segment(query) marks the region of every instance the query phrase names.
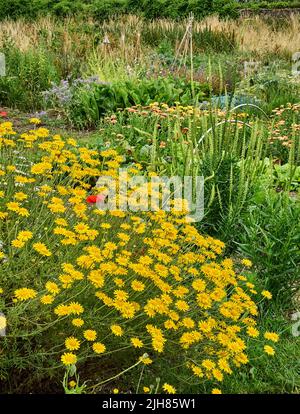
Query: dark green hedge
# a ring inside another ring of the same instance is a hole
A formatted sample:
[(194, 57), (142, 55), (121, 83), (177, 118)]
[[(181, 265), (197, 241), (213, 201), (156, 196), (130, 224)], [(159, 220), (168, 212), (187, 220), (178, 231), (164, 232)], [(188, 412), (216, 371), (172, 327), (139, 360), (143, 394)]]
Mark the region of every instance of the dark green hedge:
[(0, 0), (0, 19), (24, 17), (28, 19), (33, 19), (40, 15), (52, 14), (58, 16), (63, 16), (75, 14), (90, 15), (102, 20), (107, 18), (112, 15), (128, 13), (141, 15), (147, 18), (151, 19), (159, 17), (172, 18), (176, 19), (186, 16), (192, 11), (196, 18), (201, 18), (211, 14), (217, 13), (222, 16), (236, 17), (239, 13), (239, 8), (267, 8), (300, 7), (300, 0), (280, 1), (256, 1), (244, 3), (233, 0), (177, 0), (176, 2), (173, 0)]
[(234, 1), (228, 0), (177, 0), (175, 3), (174, 0), (0, 0), (1, 5), (0, 12), (0, 19), (7, 18), (12, 18), (25, 17), (30, 19), (35, 18), (39, 15), (52, 14), (59, 16), (63, 16), (71, 14), (77, 14), (90, 15), (102, 20), (107, 18), (112, 15), (127, 13), (136, 14), (152, 19), (157, 17), (176, 18), (184, 17), (192, 11), (197, 18), (201, 18), (209, 14), (216, 13), (226, 16), (236, 16), (236, 9), (238, 4)]
[(239, 8), (254, 9), (258, 9), (256, 10), (263, 9), (272, 9), (293, 8), (300, 8), (300, 1), (298, 0), (294, 0), (280, 1), (275, 0), (271, 1), (256, 1), (244, 3), (239, 3)]

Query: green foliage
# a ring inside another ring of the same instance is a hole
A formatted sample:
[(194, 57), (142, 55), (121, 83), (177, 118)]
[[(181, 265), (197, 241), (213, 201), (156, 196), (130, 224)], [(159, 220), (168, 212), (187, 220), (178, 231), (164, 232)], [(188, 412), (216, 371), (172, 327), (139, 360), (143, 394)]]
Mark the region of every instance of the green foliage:
[(255, 263), (258, 270), (258, 277), (263, 283), (266, 289), (270, 290), (273, 294), (277, 301), (289, 308), (293, 307), (293, 300), (299, 288), (300, 274), (300, 202), (290, 197), (285, 193), (277, 193), (272, 191), (265, 194), (260, 200), (258, 199), (249, 205), (247, 212), (240, 218), (241, 230), (237, 236), (240, 251), (248, 257)]
[(293, 321), (286, 320), (286, 315), (279, 309), (271, 306), (264, 310), (260, 323), (266, 330), (280, 332), (280, 340), (277, 345), (276, 354), (274, 358), (268, 358), (262, 354), (256, 346), (252, 354), (255, 362), (249, 364), (237, 375), (228, 381), (225, 379), (223, 386), (224, 393), (233, 394), (241, 393), (242, 394), (283, 394), (298, 393), (300, 386), (299, 370), (300, 368), (300, 337), (296, 337), (292, 336), (292, 326)]
[(264, 172), (265, 166), (259, 161), (266, 155), (267, 145), (267, 137), (263, 128), (257, 124), (250, 130), (245, 124), (241, 133), (237, 125), (235, 131), (225, 123), (220, 127), (213, 126), (211, 132), (205, 135), (201, 145), (200, 164), (200, 173), (205, 177), (210, 177), (207, 181), (205, 188), (205, 197), (206, 203), (205, 216), (200, 226), (210, 233), (216, 234), (230, 246), (234, 242), (238, 228), (238, 219), (247, 207), (257, 185), (258, 177)]
[(258, 1), (252, 1), (245, 3), (240, 3), (237, 7), (244, 9), (251, 9), (255, 10), (264, 9), (272, 9), (293, 8), (299, 8), (300, 4), (299, 0), (294, 0), (278, 1), (274, 0), (262, 1), (256, 0)]
[(33, 110), (42, 108), (43, 104), (42, 95), (42, 91), (48, 89), (52, 81), (58, 80), (58, 74), (53, 61), (51, 55), (47, 54), (45, 50), (38, 50), (30, 49), (24, 53), (8, 43), (3, 50), (6, 58), (7, 75), (0, 77), (0, 102), (12, 108), (18, 108), (22, 110)]
[(275, 182), (279, 189), (283, 189), (289, 191), (299, 191), (300, 187), (300, 166), (294, 166), (288, 163), (287, 164), (281, 165), (275, 165), (274, 168)]
[(70, 14), (74, 14), (82, 12), (88, 2), (84, 0), (83, 1), (61, 0), (2, 0), (1, 4), (0, 15), (0, 19), (9, 18), (16, 19), (20, 17), (24, 17), (28, 19), (33, 19), (40, 15), (45, 15), (51, 13), (58, 16), (64, 16)]
[(52, 0), (2, 0), (2, 6), (0, 12), (0, 19), (9, 17), (12, 18), (24, 17), (32, 19), (39, 15), (52, 14), (60, 16), (74, 14), (87, 13), (101, 20), (105, 19), (113, 15), (127, 13), (136, 13), (150, 19), (161, 17), (177, 19), (186, 16), (191, 12), (199, 19), (210, 14), (217, 13), (223, 16), (236, 17), (236, 3), (232, 0), (181, 0), (175, 3), (170, 0), (143, 0), (139, 2), (131, 0)]
[(239, 16), (239, 9), (249, 9), (258, 10), (262, 8), (293, 8), (300, 7), (300, 3), (298, 0), (290, 1), (270, 1), (239, 3), (233, 0), (180, 0), (176, 2), (169, 0), (142, 0), (138, 2), (134, 0), (1, 0), (0, 19), (24, 17), (29, 19), (33, 19), (41, 15), (52, 14), (58, 16), (64, 16), (84, 13), (95, 17), (100, 20), (106, 19), (113, 15), (124, 14), (139, 14), (149, 19), (162, 18), (170, 18), (177, 19), (187, 16), (191, 12), (199, 19), (211, 14), (218, 14), (222, 17), (229, 17), (234, 18)]
[(74, 126), (81, 127), (95, 127), (104, 115), (115, 111), (118, 109), (124, 109), (130, 106), (139, 105), (148, 105), (154, 102), (165, 103), (171, 105), (177, 101), (186, 105), (191, 104), (207, 95), (209, 88), (207, 84), (194, 83), (194, 89), (193, 91), (190, 82), (178, 79), (166, 78), (155, 78), (157, 79), (133, 80), (121, 81), (112, 83), (92, 84), (75, 89), (73, 97), (68, 109), (68, 116)]
[(107, 19), (111, 16), (114, 16), (128, 12), (127, 11), (127, 1), (125, 0), (94, 0), (89, 6), (89, 11), (93, 16), (99, 20), (103, 20)]
[(278, 108), (282, 105), (284, 106), (298, 102), (299, 98), (300, 88), (294, 77), (288, 72), (284, 71), (280, 71), (277, 65), (263, 66), (249, 78), (248, 78), (242, 82), (243, 87), (239, 89), (247, 94), (255, 97), (263, 102), (263, 108), (267, 113), (271, 114), (273, 109)]

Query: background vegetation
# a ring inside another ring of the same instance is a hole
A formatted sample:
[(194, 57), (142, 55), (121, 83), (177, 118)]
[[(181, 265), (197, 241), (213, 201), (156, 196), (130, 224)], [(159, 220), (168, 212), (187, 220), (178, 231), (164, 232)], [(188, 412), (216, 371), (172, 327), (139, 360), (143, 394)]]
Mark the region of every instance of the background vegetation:
[(175, 3), (170, 0), (142, 0), (138, 1), (132, 0), (57, 0), (2, 0), (0, 15), (0, 19), (25, 17), (28, 19), (34, 19), (39, 16), (50, 14), (61, 16), (71, 15), (84, 13), (100, 20), (104, 20), (113, 15), (128, 14), (137, 14), (148, 19), (165, 18), (182, 19), (192, 12), (196, 18), (201, 18), (213, 14), (218, 14), (223, 17), (238, 17), (240, 9), (244, 8), (258, 10), (261, 8), (296, 8), (300, 6), (300, 2), (296, 0), (276, 1), (253, 1), (247, 2), (231, 0), (180, 0)]

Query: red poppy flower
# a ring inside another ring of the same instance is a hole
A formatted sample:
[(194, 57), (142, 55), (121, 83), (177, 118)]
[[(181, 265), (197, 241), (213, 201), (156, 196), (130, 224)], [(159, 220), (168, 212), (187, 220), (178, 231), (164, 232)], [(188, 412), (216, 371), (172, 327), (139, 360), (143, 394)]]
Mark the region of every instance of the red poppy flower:
[(88, 196), (86, 200), (87, 202), (93, 204), (91, 203), (96, 203), (98, 201), (103, 202), (106, 197), (107, 196), (103, 194), (99, 194), (97, 195), (92, 195)]
[(0, 112), (0, 117), (5, 117), (9, 114), (7, 112), (3, 111)]
[(89, 195), (86, 200), (88, 203), (96, 203), (97, 201), (97, 196), (95, 195)]

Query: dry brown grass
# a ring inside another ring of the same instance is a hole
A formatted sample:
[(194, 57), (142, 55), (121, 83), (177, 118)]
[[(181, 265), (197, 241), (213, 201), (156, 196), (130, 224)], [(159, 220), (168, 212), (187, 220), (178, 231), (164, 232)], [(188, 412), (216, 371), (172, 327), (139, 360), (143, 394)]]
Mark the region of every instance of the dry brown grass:
[[(111, 20), (103, 23), (100, 27), (91, 18), (84, 22), (91, 30), (87, 33), (78, 28), (78, 22), (71, 18), (59, 21), (49, 17), (39, 19), (32, 23), (21, 20), (15, 22), (11, 21), (0, 22), (0, 46), (9, 38), (21, 51), (38, 46), (42, 39), (45, 44), (50, 46), (53, 42), (54, 37), (61, 36), (64, 44), (64, 53), (68, 53), (75, 48), (79, 48), (87, 50), (92, 47), (95, 36), (107, 32), (112, 42), (112, 46), (137, 49), (140, 35), (143, 43), (143, 35), (162, 33), (167, 38), (169, 33), (184, 33), (186, 26), (186, 21), (177, 22), (164, 19), (148, 22), (136, 16), (124, 16), (126, 17)], [(261, 17), (244, 18), (237, 21), (221, 20), (215, 16), (209, 17), (202, 21), (194, 21), (194, 32), (201, 32), (205, 27), (217, 32), (234, 33), (240, 52), (254, 52), (258, 54), (277, 53), (289, 55), (300, 50), (300, 20), (298, 15), (290, 15), (282, 28), (277, 28)]]
[[(287, 17), (283, 28), (277, 29), (276, 25), (271, 23), (265, 19), (258, 16), (250, 18), (242, 18), (238, 20), (221, 20), (216, 16), (212, 16), (208, 17), (202, 21), (194, 23), (194, 32), (200, 32), (209, 27), (212, 31), (219, 32), (234, 33), (240, 50), (247, 52), (255, 52), (259, 54), (275, 53), (290, 54), (300, 50), (300, 22), (299, 15), (293, 14)], [(168, 20), (159, 20), (154, 22), (150, 23), (150, 29), (155, 30), (159, 28), (165, 32), (178, 30), (180, 29), (183, 31), (186, 25), (185, 21), (180, 23)]]
[(300, 50), (300, 18), (296, 15), (291, 15), (287, 20), (284, 28), (278, 30), (274, 27), (266, 22), (264, 19), (257, 17), (249, 19), (243, 19), (235, 30), (239, 46), (242, 51), (246, 51), (257, 52), (263, 54), (271, 53), (292, 54), (295, 52)]

